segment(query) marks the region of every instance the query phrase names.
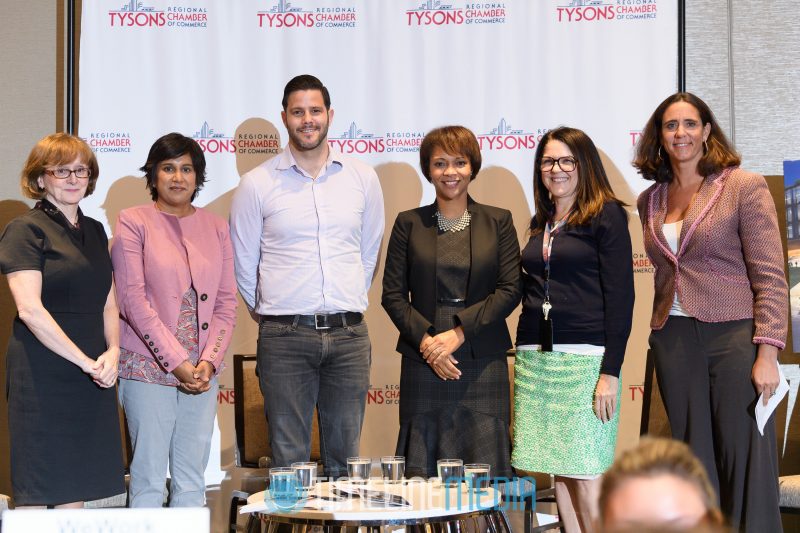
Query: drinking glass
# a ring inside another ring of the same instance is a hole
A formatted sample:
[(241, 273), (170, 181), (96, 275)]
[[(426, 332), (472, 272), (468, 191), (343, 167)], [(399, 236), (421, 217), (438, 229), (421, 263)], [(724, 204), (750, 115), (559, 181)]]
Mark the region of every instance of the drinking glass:
[(439, 459), (437, 462), (437, 470), (443, 486), (450, 486), (450, 487), (458, 485), (463, 477), (463, 461), (460, 459)]
[(269, 470), (269, 477), (270, 481), (269, 494), (277, 507), (284, 510), (293, 508), (299, 498), (299, 484), (297, 476), (293, 468), (283, 467), (278, 468), (273, 468)]
[(317, 466), (316, 462), (296, 462), (291, 464), (291, 466), (295, 473), (299, 483), (300, 488), (305, 492), (307, 492), (314, 488), (316, 482)]
[(469, 489), (478, 494), (482, 494), (486, 493), (491, 481), (490, 474), (490, 465), (481, 463), (464, 464), (464, 473)]
[(347, 457), (347, 467), (349, 480), (353, 483), (360, 484), (368, 483), (371, 470), (371, 458), (367, 457)]
[(404, 476), (405, 464), (405, 456), (385, 456), (381, 458), (381, 463), (383, 478), (385, 483), (400, 483)]

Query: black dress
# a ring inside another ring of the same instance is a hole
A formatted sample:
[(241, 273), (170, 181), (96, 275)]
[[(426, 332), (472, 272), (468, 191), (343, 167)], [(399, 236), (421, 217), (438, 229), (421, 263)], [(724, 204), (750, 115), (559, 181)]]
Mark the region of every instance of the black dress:
[[(442, 381), (422, 358), (403, 357), (401, 365), (400, 429), (396, 454), (406, 456), (406, 477), (428, 477), (437, 475), (436, 460), (443, 458), (460, 458), (466, 463), (489, 463), (494, 476), (511, 477), (509, 424), (510, 416), (508, 366), (505, 358), (473, 358), (471, 346), (467, 340), (453, 355), (460, 362), (457, 366), (462, 373), (460, 379)], [(436, 268), (437, 290), (441, 302), (437, 303), (434, 327), (438, 333), (451, 329), (456, 325), (453, 316), (464, 309), (464, 305), (452, 302), (465, 299), (470, 269), (470, 228), (457, 232), (439, 232), (437, 238)]]
[[(101, 389), (78, 366), (45, 348), (17, 315), (7, 350), (7, 384), (13, 496), (17, 505), (53, 505), (104, 498), (125, 492), (116, 388)], [(39, 270), (42, 274), (41, 300), (45, 308), (66, 334), (88, 357), (95, 359), (107, 349), (103, 327), (103, 310), (111, 285), (112, 270), (105, 231), (100, 223), (79, 213), (79, 227), (74, 229), (53, 205), (43, 200), (33, 209), (9, 223), (0, 239), (0, 270), (5, 274), (25, 270)]]

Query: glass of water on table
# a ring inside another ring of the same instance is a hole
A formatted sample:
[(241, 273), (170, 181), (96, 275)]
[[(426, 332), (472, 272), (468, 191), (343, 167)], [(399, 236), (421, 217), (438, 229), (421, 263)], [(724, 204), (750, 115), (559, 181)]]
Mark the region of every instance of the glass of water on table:
[(371, 457), (347, 457), (347, 463), (348, 477), (350, 482), (354, 484), (365, 484), (369, 481), (371, 470)]
[(490, 485), (490, 465), (481, 463), (464, 464), (464, 474), (469, 489), (478, 494), (485, 494)]
[(300, 488), (297, 475), (293, 468), (280, 467), (282, 468), (273, 468), (269, 470), (269, 488), (265, 495), (265, 499), (271, 499), (279, 509), (285, 510), (292, 509), (298, 500)]
[(296, 462), (291, 464), (291, 466), (297, 477), (300, 489), (306, 494), (312, 490), (316, 484), (317, 470), (317, 462)]
[(384, 482), (389, 484), (400, 483), (404, 477), (405, 465), (405, 456), (382, 456), (381, 461), (382, 473)]
[(442, 486), (449, 487), (454, 487), (459, 485), (464, 476), (463, 461), (460, 459), (439, 459), (437, 462), (437, 468), (439, 477), (441, 480)]

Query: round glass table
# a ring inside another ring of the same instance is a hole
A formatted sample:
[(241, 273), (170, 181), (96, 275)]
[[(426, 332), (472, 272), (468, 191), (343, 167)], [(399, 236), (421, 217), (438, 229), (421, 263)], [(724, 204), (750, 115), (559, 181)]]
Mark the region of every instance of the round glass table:
[(463, 483), (453, 487), (445, 487), (436, 481), (406, 480), (397, 484), (386, 484), (378, 480), (372, 480), (366, 485), (355, 485), (348, 482), (325, 482), (317, 484), (307, 499), (301, 499), (290, 509), (279, 509), (265, 492), (255, 493), (248, 498), (248, 504), (241, 512), (249, 512), (261, 522), (261, 530), (271, 533), (349, 532), (388, 532), (392, 531), (425, 532), (511, 533), (500, 492), (491, 487), (478, 494), (471, 491)]

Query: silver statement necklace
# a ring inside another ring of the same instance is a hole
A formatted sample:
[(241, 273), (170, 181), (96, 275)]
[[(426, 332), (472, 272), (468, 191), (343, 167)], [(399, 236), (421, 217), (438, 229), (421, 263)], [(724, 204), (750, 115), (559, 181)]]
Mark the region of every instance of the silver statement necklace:
[(459, 217), (454, 219), (449, 219), (440, 213), (437, 208), (436, 215), (439, 229), (443, 232), (458, 232), (467, 228), (470, 224), (471, 216), (468, 210), (465, 210), (463, 214)]

